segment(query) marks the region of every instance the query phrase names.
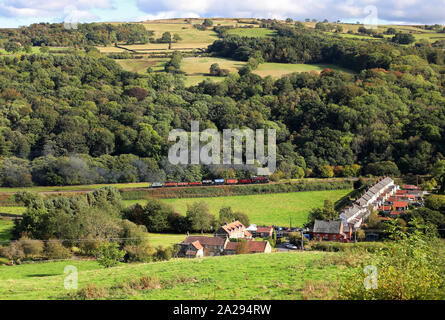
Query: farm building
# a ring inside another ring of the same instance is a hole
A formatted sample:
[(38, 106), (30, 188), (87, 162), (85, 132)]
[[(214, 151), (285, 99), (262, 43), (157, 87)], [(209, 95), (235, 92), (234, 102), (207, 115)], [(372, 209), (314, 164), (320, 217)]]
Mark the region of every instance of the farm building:
[(244, 238), (248, 239), (252, 238), (252, 235), (240, 221), (234, 221), (230, 223), (227, 223), (222, 226), (217, 230), (216, 231), (214, 235), (215, 237), (226, 238), (230, 238), (235, 239)]
[(199, 241), (195, 241), (188, 244), (185, 250), (185, 256), (191, 258), (199, 257), (203, 257), (204, 255), (204, 248), (200, 243)]
[[(246, 242), (246, 253), (269, 253), (272, 251), (272, 247), (268, 241), (256, 241), (250, 240)], [(236, 254), (238, 249), (242, 244), (242, 242), (228, 242), (225, 249), (225, 254), (230, 255)]]
[(188, 236), (185, 240), (178, 245), (180, 245), (180, 249), (178, 253), (178, 257), (183, 257), (193, 255), (192, 251), (196, 251), (195, 257), (199, 256), (199, 248), (202, 247), (202, 256), (217, 256), (222, 254), (228, 241), (228, 238), (217, 237), (199, 236)]
[(256, 231), (252, 234), (255, 237), (259, 237), (263, 238), (272, 237), (274, 229), (273, 227), (269, 226), (259, 226)]
[(312, 238), (316, 240), (339, 241), (341, 242), (350, 240), (352, 236), (352, 229), (347, 226), (344, 226), (342, 220), (316, 220), (312, 232)]

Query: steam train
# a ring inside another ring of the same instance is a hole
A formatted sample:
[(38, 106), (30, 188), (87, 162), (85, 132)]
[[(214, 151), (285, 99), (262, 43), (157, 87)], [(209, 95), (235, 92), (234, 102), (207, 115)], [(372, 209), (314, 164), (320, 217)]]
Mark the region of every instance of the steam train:
[(238, 179), (222, 179), (222, 178), (210, 180), (204, 180), (200, 182), (164, 182), (166, 183), (159, 182), (155, 182), (151, 183), (149, 187), (151, 188), (174, 187), (202, 186), (221, 185), (229, 185), (252, 184), (262, 184), (269, 183), (269, 178), (262, 176), (257, 177)]

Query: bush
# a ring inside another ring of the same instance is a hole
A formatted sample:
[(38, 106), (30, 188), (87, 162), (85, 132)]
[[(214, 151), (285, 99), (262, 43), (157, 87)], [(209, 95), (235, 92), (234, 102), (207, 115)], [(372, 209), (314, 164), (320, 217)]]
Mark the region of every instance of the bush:
[(21, 264), (22, 259), (25, 258), (25, 254), (22, 247), (20, 243), (16, 241), (14, 241), (7, 247), (0, 247), (0, 257), (4, 257), (10, 261), (14, 264)]
[(173, 251), (171, 247), (164, 248), (163, 246), (159, 246), (156, 251), (155, 260), (156, 261), (167, 261), (171, 259), (172, 257), (172, 251)]
[(128, 245), (123, 248), (126, 252), (126, 261), (131, 262), (149, 262), (153, 260), (157, 252), (146, 240), (145, 242), (135, 245)]
[(42, 255), (44, 248), (44, 244), (42, 241), (38, 240), (34, 240), (24, 237), (23, 237), (19, 240), (22, 247), (24, 254), (28, 257), (34, 258)]
[(46, 243), (44, 251), (45, 255), (50, 259), (67, 259), (71, 257), (71, 253), (70, 250), (63, 246), (61, 242), (57, 240), (51, 240)]
[[(445, 295), (443, 290), (445, 283), (443, 275), (441, 251), (436, 239), (430, 235), (428, 231), (415, 220), (410, 223), (408, 232), (404, 231), (395, 221), (389, 224), (390, 237), (394, 240), (388, 244), (388, 249), (376, 252), (371, 260), (364, 261), (361, 268), (356, 269), (347, 275), (343, 282), (339, 291), (341, 299), (376, 300), (409, 300), (432, 299), (444, 299)], [(376, 268), (377, 274), (374, 282), (375, 286), (366, 288), (364, 284), (369, 280), (369, 274), (364, 272), (364, 267), (370, 265)]]
[(77, 291), (72, 297), (72, 298), (82, 300), (91, 300), (108, 297), (108, 293), (106, 289), (102, 287), (100, 287), (94, 284), (88, 284), (87, 286)]
[(98, 249), (97, 251), (98, 259), (99, 264), (105, 267), (106, 268), (112, 267), (117, 265), (125, 255), (125, 251), (119, 249), (119, 245), (117, 243), (109, 242), (111, 243), (106, 243), (101, 245)]
[(102, 241), (98, 241), (91, 236), (88, 236), (86, 240), (79, 242), (79, 247), (81, 254), (88, 256), (95, 256), (99, 247), (105, 242)]
[(349, 243), (331, 242), (325, 241), (319, 242), (321, 241), (310, 241), (306, 249), (310, 246), (311, 250), (323, 251), (334, 252), (342, 252), (356, 249), (365, 251), (370, 253), (379, 251), (388, 247), (386, 244), (381, 242), (369, 242)]

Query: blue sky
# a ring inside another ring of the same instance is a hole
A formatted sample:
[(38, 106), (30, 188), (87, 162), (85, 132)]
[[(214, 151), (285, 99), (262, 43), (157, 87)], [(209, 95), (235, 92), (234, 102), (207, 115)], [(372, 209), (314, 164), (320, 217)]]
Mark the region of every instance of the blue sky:
[(418, 24), (445, 24), (445, 0), (431, 0), (427, 1), (417, 0), (130, 0), (124, 1), (118, 0), (0, 0), (0, 27), (16, 27), (38, 22), (61, 22), (72, 16), (80, 22), (135, 21), (164, 18), (205, 17), (240, 17), (273, 18), (283, 19), (289, 17), (297, 20), (312, 19), (335, 21), (371, 23)]

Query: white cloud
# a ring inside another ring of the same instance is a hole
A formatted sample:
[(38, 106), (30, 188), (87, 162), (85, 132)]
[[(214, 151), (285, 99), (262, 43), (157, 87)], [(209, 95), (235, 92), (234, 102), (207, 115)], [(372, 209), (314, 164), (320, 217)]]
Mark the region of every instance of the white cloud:
[(49, 0), (45, 1), (37, 0), (5, 0), (0, 3), (0, 16), (13, 17), (19, 18), (26, 17), (52, 17), (56, 15), (60, 15), (66, 13), (68, 7), (75, 9), (79, 16), (86, 17), (93, 17), (89, 10), (97, 8), (104, 9), (108, 9), (112, 8), (111, 0), (80, 0), (76, 1), (68, 0)]
[[(50, 20), (56, 17), (65, 17), (65, 8), (69, 6), (75, 6), (76, 14), (86, 20), (90, 20), (95, 18), (93, 11), (106, 21), (113, 10), (133, 8), (125, 12), (132, 16), (127, 16), (122, 12), (121, 21), (133, 19), (139, 16), (140, 20), (169, 18), (202, 17), (244, 17), (267, 18), (292, 18), (302, 20), (306, 18), (326, 19), (333, 21), (340, 19), (344, 21), (364, 21), (370, 13), (365, 11), (366, 6), (375, 6), (377, 10), (377, 18), (381, 21), (409, 23), (422, 23), (427, 24), (440, 23), (445, 24), (445, 0), (301, 0), (130, 0), (0, 0), (0, 16), (12, 19), (37, 18), (44, 20)], [(109, 10), (95, 10), (97, 9), (111, 9)], [(114, 2), (116, 8), (112, 7)]]
[(372, 5), (377, 8), (377, 18), (386, 21), (402, 21), (406, 23), (445, 23), (445, 0), (432, 0), (428, 1), (416, 0), (302, 0), (177, 0), (137, 0), (138, 8), (152, 16), (160, 16), (164, 13), (171, 12), (191, 12), (201, 17), (246, 17), (269, 18), (284, 18), (289, 17), (298, 19), (311, 18), (335, 20), (365, 20), (368, 14), (365, 10), (367, 6)]

